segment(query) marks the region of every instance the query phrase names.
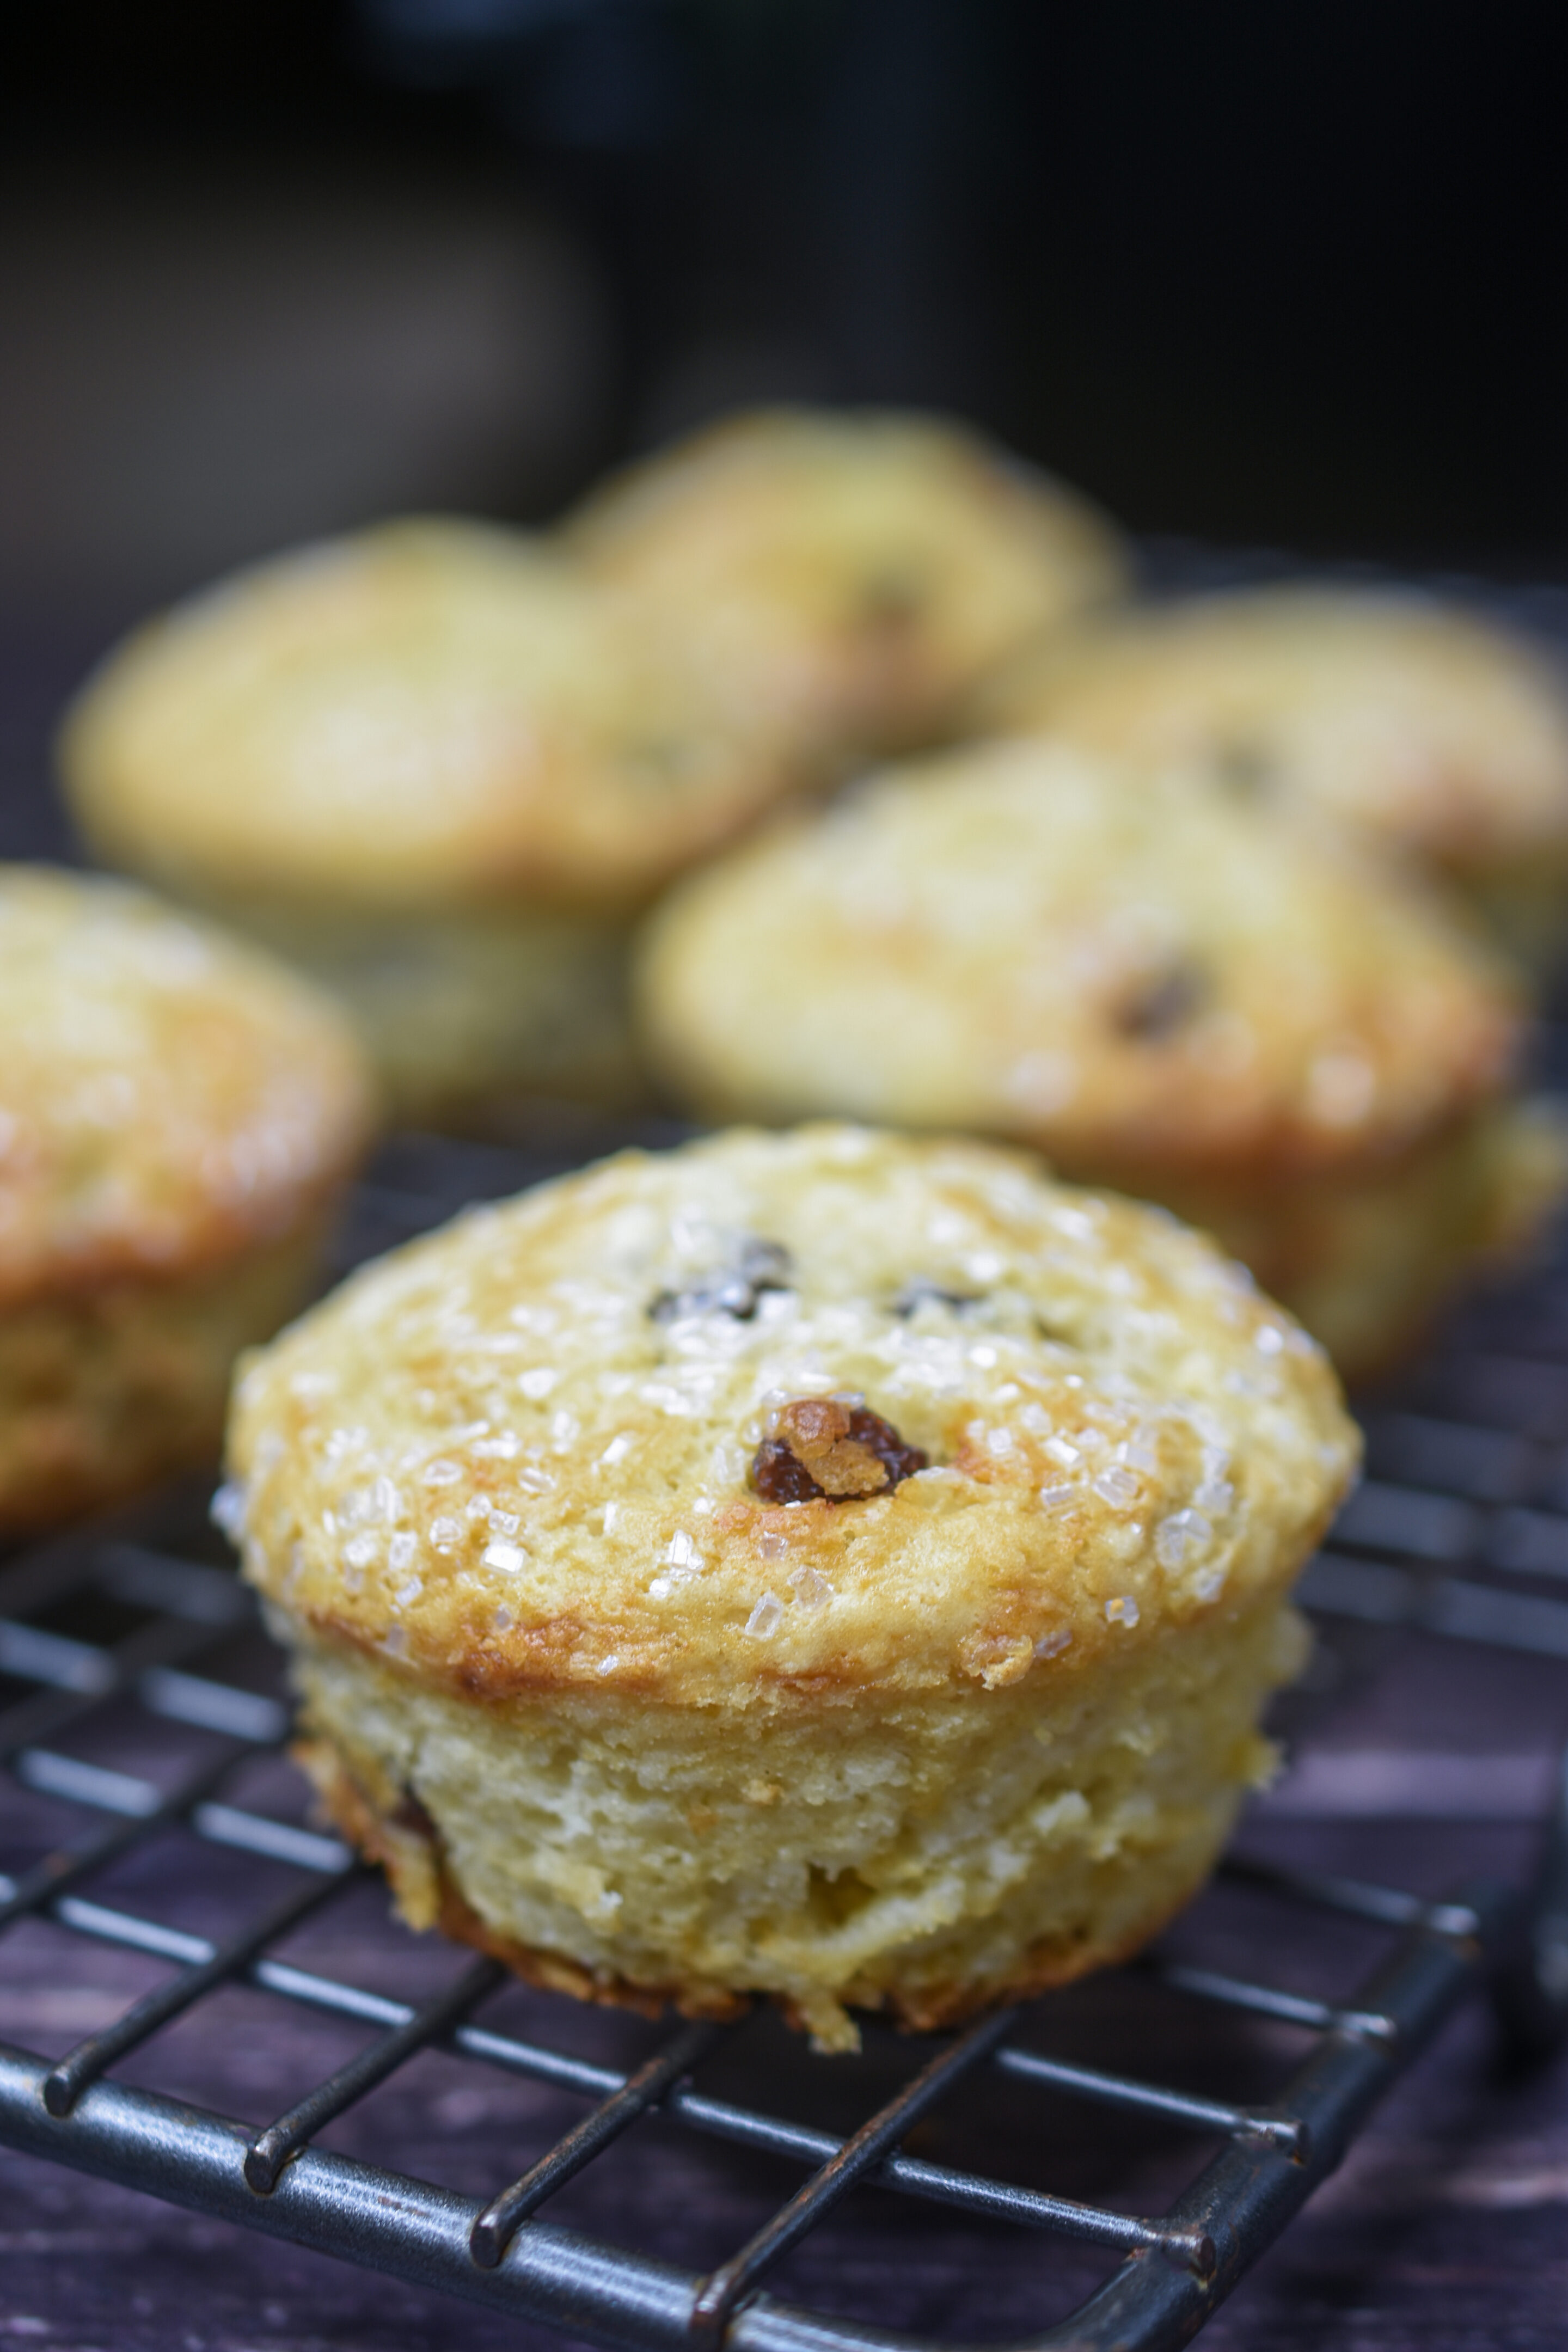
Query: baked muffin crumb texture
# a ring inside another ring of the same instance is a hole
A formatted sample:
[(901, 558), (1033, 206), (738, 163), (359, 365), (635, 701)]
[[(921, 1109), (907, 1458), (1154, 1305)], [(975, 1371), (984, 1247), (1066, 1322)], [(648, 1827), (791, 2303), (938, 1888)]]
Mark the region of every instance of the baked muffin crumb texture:
[(1526, 1035), (1526, 997), (1515, 973), (1410, 876), (1394, 874), (1312, 817), (1237, 798), (1218, 777), (1184, 769), (1142, 770), (1042, 740), (980, 744), (881, 771), (815, 819), (781, 825), (680, 886), (651, 920), (639, 955), (639, 1011), (647, 1050), (676, 1096), (710, 1117), (781, 1119), (835, 1115), (1005, 1137), (1033, 1144), (1070, 1177), (1156, 1199), (1222, 1239), (1360, 1375), (1398, 1352), (1454, 1280), (1536, 1227), (1564, 1181), (1563, 1136), (1535, 1110), (1521, 1118), (1513, 1088)]
[[(674, 1998), (699, 2011), (767, 1990), (832, 2045), (852, 2036), (845, 2002), (883, 2003), (910, 2023), (935, 2023), (1010, 1986), (1056, 1981), (1132, 1945), (1191, 1891), (1267, 1753), (1254, 1732), (1260, 1697), (1296, 1656), (1285, 1595), (1350, 1476), (1357, 1444), (1322, 1352), (1208, 1245), (1161, 1213), (1053, 1185), (1026, 1154), (823, 1126), (782, 1138), (742, 1132), (655, 1158), (633, 1153), (464, 1220), (361, 1274), (250, 1364), (237, 1392), (227, 1512), (298, 1664), (316, 1775), (341, 1821), (389, 1864), (405, 1906), (595, 1998)], [(770, 1441), (830, 1474), (812, 1499), (770, 1503), (754, 1467)], [(871, 1483), (891, 1453), (925, 1465)]]
[(79, 1512), (205, 1452), (218, 1435), (232, 1358), (294, 1312), (314, 1280), (326, 1223), (369, 1137), (374, 1111), (366, 1072), (347, 1025), (329, 1003), (279, 966), (123, 884), (40, 868), (0, 866), (0, 1008), (6, 1045), (0, 1074), (0, 1527), (9, 1531)]

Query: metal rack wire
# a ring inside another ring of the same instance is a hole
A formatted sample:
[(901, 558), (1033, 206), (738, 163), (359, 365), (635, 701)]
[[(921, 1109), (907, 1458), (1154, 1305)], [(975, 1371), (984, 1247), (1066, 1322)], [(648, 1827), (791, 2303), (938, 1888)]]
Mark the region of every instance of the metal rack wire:
[[(55, 2057), (0, 2044), (0, 2143), (612, 2347), (818, 2352), (925, 2342), (777, 2298), (765, 2282), (840, 2202), (869, 2186), (1103, 2251), (1110, 2275), (1069, 2317), (1027, 2339), (1033, 2347), (1166, 2347), (1186, 2340), (1333, 2168), (1375, 2103), (1466, 1995), (1488, 1984), (1516, 2048), (1545, 2045), (1568, 2006), (1568, 1811), (1561, 1799), (1531, 1885), (1466, 1885), (1444, 1901), (1342, 1872), (1235, 1856), (1227, 1881), (1275, 1912), (1350, 1920), (1393, 1937), (1376, 1967), (1331, 1998), (1165, 1948), (1122, 1974), (1129, 2001), (1171, 2000), (1300, 2029), (1310, 2051), (1264, 2103), (1202, 2094), (1032, 2046), (1052, 2032), (1053, 2000), (1000, 2012), (937, 2042), (909, 2042), (890, 2096), (868, 2074), (866, 2119), (844, 2136), (704, 2084), (717, 2060), (744, 2064), (746, 2027), (666, 2027), (640, 2063), (617, 2066), (576, 2055), (547, 2031), (519, 2033), (483, 2020), (504, 1973), (488, 1960), (468, 1963), (433, 1993), (405, 2000), (289, 1958), (280, 1947), (346, 1899), (364, 1876), (340, 1842), (247, 1799), (236, 1782), (288, 1736), (249, 1602), (205, 1525), (204, 1488), (16, 1557), (0, 1570), (0, 1759), (18, 1792), (68, 1808), (79, 1827), (0, 1880), (0, 1929), (30, 1919), (166, 1964), (166, 1974), (107, 2026)], [(1405, 1630), (1567, 1659), (1568, 1265), (1481, 1308), (1368, 1423), (1372, 1473), (1305, 1584), (1331, 1646), (1356, 1623), (1385, 1644)], [(687, 2133), (784, 2158), (805, 2176), (795, 2192), (705, 2275), (561, 2227), (540, 2209), (655, 2112)], [(1164, 2212), (1142, 2216), (910, 2152), (910, 2134), (958, 2094), (1005, 2081), (1218, 2145)], [(583, 2099), (583, 2118), (489, 2198), (475, 2199), (321, 2147), (326, 2127), (429, 2049)], [(222, 1990), (239, 1986), (365, 2030), (353, 2056), (258, 2126), (116, 2078), (114, 2071)], [(403, 1141), (362, 1195), (348, 1256), (383, 1246), (473, 1197), (544, 1172), (551, 1160)], [(184, 1837), (282, 1868), (287, 1884), (218, 1935), (197, 1935), (100, 1884), (131, 1856), (156, 1895), (161, 1842)], [(201, 1738), (172, 1780), (158, 1736), (173, 1726)], [(854, 2084), (856, 2062), (808, 2058), (798, 2063)], [(584, 1139), (569, 1138), (552, 1162), (579, 1157)]]

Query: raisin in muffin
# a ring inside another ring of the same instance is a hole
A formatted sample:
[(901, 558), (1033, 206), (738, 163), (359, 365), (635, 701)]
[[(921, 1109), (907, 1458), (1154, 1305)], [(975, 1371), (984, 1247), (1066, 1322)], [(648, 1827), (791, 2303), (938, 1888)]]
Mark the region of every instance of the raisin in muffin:
[(123, 886), (29, 867), (0, 867), (0, 1536), (36, 1528), (121, 1496), (216, 1444), (235, 1354), (275, 1329), (310, 1294), (328, 1221), (370, 1131), (369, 1077), (348, 1026), (333, 1007), (281, 968)]
[(1417, 596), (1280, 588), (1194, 598), (1144, 609), (1078, 632), (1018, 667), (989, 698), (984, 716), (994, 729), (1044, 730), (1092, 751), (1145, 760), (1201, 759), (1239, 792), (1311, 804), (1458, 885), (1519, 952), (1540, 963), (1558, 951), (1568, 893), (1568, 691), (1559, 669), (1540, 651), (1471, 615)]
[(599, 493), (568, 527), (568, 542), (595, 575), (653, 593), (717, 667), (735, 673), (795, 736), (831, 764), (864, 752), (909, 747), (951, 730), (959, 709), (994, 670), (1066, 618), (1121, 590), (1127, 570), (1115, 533), (1080, 498), (953, 425), (911, 415), (779, 410), (739, 415), (639, 466)]
[(363, 1272), (250, 1363), (236, 1391), (226, 1512), (295, 1665), (311, 1769), (336, 1820), (390, 1871), (400, 1906), (580, 1997), (724, 2014), (748, 1993), (771, 1994), (827, 2047), (853, 2045), (849, 2006), (879, 2007), (923, 2028), (1127, 1954), (1194, 1892), (1269, 1754), (1256, 1727), (1265, 1696), (1300, 1654), (1288, 1589), (1345, 1487), (1358, 1444), (1322, 1352), (1208, 1244), (1159, 1212), (1058, 1185), (1025, 1153), (819, 1127), (782, 1138), (739, 1132), (654, 1158), (633, 1152), (460, 1221)]
[(670, 876), (739, 830), (797, 773), (722, 677), (709, 676), (642, 605), (587, 583), (525, 536), (455, 522), (401, 522), (273, 561), (193, 600), (114, 652), (68, 714), (59, 747), (68, 797), (95, 852), (248, 930), (332, 987), (356, 1013), (398, 1114), (434, 1124), (481, 1125), (530, 1092), (614, 1103), (640, 1090), (626, 1024), (625, 965), (628, 919)]
[(888, 772), (814, 824), (779, 831), (684, 885), (655, 919), (643, 960), (643, 1011), (651, 1050), (677, 1093), (711, 1116), (779, 1118), (832, 1112), (1028, 1140), (1069, 1175), (1152, 1197), (1215, 1233), (1329, 1346), (1346, 1374), (1365, 1375), (1397, 1354), (1462, 1273), (1529, 1238), (1563, 1187), (1562, 1126), (1512, 1091), (1525, 1020), (1516, 981), (1415, 886), (1367, 866), (1352, 842), (1237, 796), (1211, 776), (1132, 771), (1029, 740), (984, 746)]

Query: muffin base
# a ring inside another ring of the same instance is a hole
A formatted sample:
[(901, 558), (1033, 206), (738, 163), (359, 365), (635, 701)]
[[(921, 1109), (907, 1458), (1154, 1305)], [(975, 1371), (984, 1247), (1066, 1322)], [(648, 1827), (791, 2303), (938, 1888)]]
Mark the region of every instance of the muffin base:
[[(559, 1953), (524, 1943), (493, 1928), (473, 1909), (454, 1881), (435, 1825), (406, 1800), (394, 1814), (378, 1811), (330, 1739), (313, 1736), (295, 1742), (289, 1752), (311, 1781), (326, 1819), (363, 1858), (384, 1868), (400, 1916), (416, 1931), (432, 1928), (493, 1957), (528, 1984), (594, 2005), (624, 2008), (654, 2019), (670, 2006), (688, 2018), (729, 2021), (746, 2013), (756, 1996), (691, 1979), (654, 1984), (634, 1980), (603, 1966), (590, 1969)], [(885, 2012), (901, 2032), (940, 2032), (1007, 2000), (1026, 2000), (1133, 1957), (1184, 1909), (1212, 1869), (1222, 1838), (1196, 1874), (1170, 1895), (1163, 1909), (1146, 1916), (1120, 1940), (1082, 1941), (1070, 1953), (1047, 1943), (1026, 1952), (1014, 1973), (997, 1983), (931, 1985), (914, 1994), (895, 1986), (862, 2004)], [(858, 2030), (843, 2011), (834, 2019), (819, 2002), (806, 2007), (785, 1993), (769, 1995), (793, 2028), (810, 2034), (816, 2048), (829, 2054), (858, 2048)]]
[(653, 2018), (672, 2004), (687, 2016), (728, 2019), (742, 2013), (749, 2005), (746, 1995), (677, 1981), (665, 1985), (638, 1984), (607, 1968), (590, 1969), (562, 1955), (524, 1944), (489, 1927), (458, 1889), (445, 1858), (438, 1831), (416, 1801), (405, 1798), (393, 1812), (378, 1808), (330, 1738), (309, 1735), (293, 1742), (289, 1754), (311, 1782), (325, 1818), (362, 1856), (385, 1871), (400, 1916), (417, 1932), (437, 1927), (446, 1936), (490, 1954), (528, 1983), (594, 2004), (626, 2008)]
[(1327, 1349), (1344, 1379), (1362, 1383), (1393, 1368), (1416, 1345), (1437, 1315), (1464, 1286), (1527, 1255), (1561, 1202), (1568, 1181), (1568, 1122), (1549, 1101), (1523, 1101), (1489, 1109), (1420, 1152), (1379, 1171), (1275, 1185), (1245, 1201), (1215, 1190), (1163, 1183), (1147, 1189), (1187, 1220), (1207, 1229), (1249, 1266), (1263, 1288), (1290, 1309)]
[(627, 971), (631, 926), (625, 919), (542, 907), (456, 908), (443, 911), (357, 911), (236, 897), (232, 901), (204, 898), (204, 908), (303, 971), (337, 998), (356, 1023), (396, 1122), (465, 1134), (494, 1133), (519, 1104), (537, 1096), (617, 1109), (643, 1108), (649, 1099), (631, 1034)]
[(29, 1533), (120, 1499), (216, 1452), (222, 1430), (233, 1362), (242, 1349), (271, 1336), (306, 1300), (316, 1284), (325, 1225), (319, 1218), (234, 1260), (160, 1277), (118, 1277), (72, 1292), (53, 1291), (0, 1310), (0, 1538)]
[(907, 2028), (931, 2031), (1005, 1999), (1026, 1997), (1128, 1957), (1184, 1905), (1209, 1873), (1245, 1793), (1273, 1762), (1254, 1727), (1265, 1694), (1300, 1661), (1299, 1622), (1275, 1599), (1236, 1611), (1077, 1669), (1044, 1660), (1019, 1684), (987, 1692), (854, 1693), (819, 1707), (674, 1708), (611, 1698), (491, 1706), (424, 1685), (386, 1661), (306, 1639), (295, 1661), (306, 1704), (303, 1761), (344, 1835), (387, 1870), (403, 1916), (490, 1951), (531, 1981), (594, 2001), (727, 2016), (753, 1993), (771, 1998), (825, 2050), (856, 2046), (850, 2007), (879, 2009)]
[(1536, 856), (1515, 863), (1448, 869), (1444, 879), (1468, 905), (1499, 948), (1516, 961), (1538, 985), (1550, 982), (1561, 970), (1568, 951), (1568, 875), (1562, 854), (1544, 847)]

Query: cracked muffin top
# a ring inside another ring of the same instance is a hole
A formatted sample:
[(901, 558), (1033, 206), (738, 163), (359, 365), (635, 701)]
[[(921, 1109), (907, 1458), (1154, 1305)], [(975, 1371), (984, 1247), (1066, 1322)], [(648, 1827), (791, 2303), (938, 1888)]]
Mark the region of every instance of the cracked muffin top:
[(344, 1180), (369, 1138), (373, 1105), (367, 1070), (346, 1022), (326, 1000), (279, 965), (124, 884), (37, 867), (0, 866), (0, 1304), (127, 1277), (179, 1274), (290, 1231)]
[(795, 781), (777, 738), (640, 603), (595, 586), (525, 534), (457, 521), (398, 522), (283, 556), (231, 578), (131, 636), (88, 682), (68, 718), (59, 746), (67, 791), (88, 839), (108, 859), (196, 895), (304, 898), (351, 908), (422, 908), (529, 899), (607, 908), (643, 901), (672, 874), (731, 835)]
[(1559, 668), (1528, 643), (1465, 613), (1415, 595), (1281, 587), (1185, 599), (1118, 615), (1058, 640), (997, 686), (984, 714), (994, 728), (1048, 730), (1089, 751), (1153, 761), (1195, 758), (1216, 764), (1240, 791), (1308, 803), (1458, 874), (1531, 856), (1568, 866), (1568, 687)]
[(984, 744), (882, 772), (810, 824), (777, 828), (683, 884), (655, 917), (642, 960), (641, 1011), (650, 1053), (678, 1092), (712, 1115), (784, 1118), (829, 1113), (1013, 1136), (1039, 1145), (1064, 1166), (1130, 1184), (1182, 1175), (1230, 1182), (1378, 1166), (1441, 1135), (1508, 1086), (1524, 1030), (1518, 983), (1411, 881), (1372, 866), (1352, 843), (1194, 772), (1141, 772), (1037, 740)]
[(1278, 1594), (1338, 1504), (1358, 1446), (1323, 1352), (1209, 1244), (1159, 1211), (1058, 1185), (1026, 1153), (826, 1125), (779, 1136), (741, 1130), (662, 1155), (630, 1153), (460, 1220), (361, 1272), (249, 1363), (237, 1388), (224, 1507), (254, 1581), (298, 1623), (476, 1698), (606, 1686), (685, 1703), (818, 1706), (858, 1688), (994, 1687)]
[(713, 660), (738, 667), (769, 708), (847, 747), (899, 748), (952, 722), (958, 704), (999, 666), (1064, 619), (1122, 589), (1128, 567), (1115, 532), (1082, 498), (951, 423), (897, 413), (777, 410), (738, 415), (633, 468), (591, 499), (568, 529), (568, 544), (595, 575), (651, 591)]

